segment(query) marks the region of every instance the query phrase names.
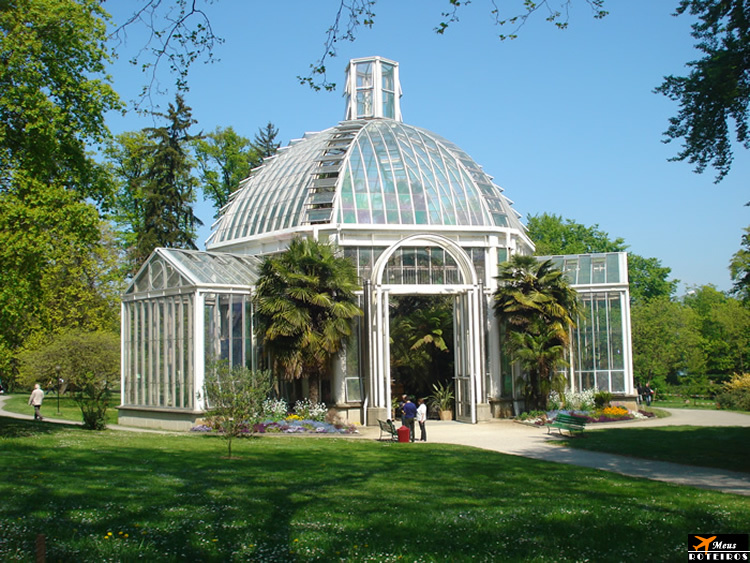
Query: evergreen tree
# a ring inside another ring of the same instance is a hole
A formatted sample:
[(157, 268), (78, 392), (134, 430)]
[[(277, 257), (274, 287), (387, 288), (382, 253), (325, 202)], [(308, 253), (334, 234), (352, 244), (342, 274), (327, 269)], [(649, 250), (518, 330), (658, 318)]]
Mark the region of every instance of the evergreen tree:
[(260, 128), (254, 139), (252, 146), (256, 154), (256, 160), (253, 164), (253, 168), (259, 166), (264, 158), (268, 158), (276, 153), (280, 146), (280, 143), (275, 141), (278, 134), (278, 129), (269, 121), (264, 128)]
[(156, 246), (197, 249), (195, 241), (197, 227), (203, 224), (193, 213), (197, 180), (192, 176), (193, 162), (189, 153), (190, 144), (201, 136), (189, 134), (190, 127), (197, 122), (192, 118), (191, 109), (186, 106), (182, 97), (177, 94), (175, 104), (170, 103), (166, 114), (156, 114), (168, 120), (167, 126), (146, 129), (147, 136), (154, 144), (149, 167), (146, 171), (142, 194), (143, 222), (142, 231), (137, 233), (136, 254), (139, 263), (146, 259)]

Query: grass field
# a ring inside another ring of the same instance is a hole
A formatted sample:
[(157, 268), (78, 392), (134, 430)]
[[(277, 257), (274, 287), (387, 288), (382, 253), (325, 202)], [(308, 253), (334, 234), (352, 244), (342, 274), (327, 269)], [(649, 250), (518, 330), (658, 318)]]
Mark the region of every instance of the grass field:
[(73, 427), (0, 418), (0, 561), (33, 561), (37, 534), (46, 536), (47, 561), (473, 561), (685, 561), (687, 533), (747, 533), (750, 528), (750, 502), (744, 497), (649, 481), (567, 465), (542, 462), (465, 447), (433, 444), (411, 445), (359, 439), (284, 436), (243, 439), (234, 444), (238, 459), (225, 459), (226, 446), (220, 437), (188, 434), (162, 435), (109, 431), (97, 433)]
[[(57, 414), (57, 394), (49, 393), (45, 395), (41, 411), (43, 417), (82, 422), (82, 415), (81, 410), (75, 403), (71, 397), (64, 394), (60, 397), (60, 414)], [(15, 413), (33, 415), (33, 407), (28, 405), (28, 394), (14, 394), (8, 396), (4, 404), (4, 410)], [(114, 395), (110, 403), (110, 407), (107, 412), (107, 424), (117, 424), (117, 409), (115, 408), (120, 402), (119, 395)]]
[(561, 442), (571, 447), (661, 461), (745, 472), (750, 472), (750, 427), (715, 427), (669, 426), (653, 428), (611, 428), (591, 432), (587, 431), (581, 436)]

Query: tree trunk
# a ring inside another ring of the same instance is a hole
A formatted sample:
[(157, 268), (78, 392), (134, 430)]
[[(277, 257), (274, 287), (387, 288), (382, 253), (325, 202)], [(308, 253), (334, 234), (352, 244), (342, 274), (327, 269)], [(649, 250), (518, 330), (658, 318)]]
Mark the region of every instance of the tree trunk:
[(309, 391), (308, 393), (310, 402), (316, 404), (320, 402), (319, 386), (320, 380), (320, 374), (316, 371), (311, 372), (308, 378)]

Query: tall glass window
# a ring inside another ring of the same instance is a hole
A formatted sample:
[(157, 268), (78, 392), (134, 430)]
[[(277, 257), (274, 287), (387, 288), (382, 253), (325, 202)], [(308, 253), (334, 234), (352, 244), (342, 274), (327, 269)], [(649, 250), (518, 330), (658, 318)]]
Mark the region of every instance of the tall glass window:
[(252, 312), (250, 295), (224, 294), (207, 294), (205, 298), (204, 316), (206, 361), (208, 363), (214, 360), (222, 360), (227, 361), (232, 365), (244, 365), (250, 367), (254, 365), (252, 338), (252, 332), (248, 330), (252, 322), (251, 316)]
[(357, 82), (357, 117), (373, 117), (373, 84), (372, 63), (358, 63), (356, 72)]
[(382, 83), (382, 91), (383, 117), (395, 119), (395, 97), (394, 66), (383, 62), (381, 65)]
[(623, 346), (623, 325), (622, 304), (623, 294), (618, 291), (586, 294), (580, 295), (581, 315), (573, 333), (574, 364), (577, 388), (582, 389), (594, 388), (615, 393), (625, 392), (625, 362)]
[(124, 324), (124, 382), (123, 405), (128, 406), (142, 406), (191, 409), (193, 405), (193, 304), (193, 295), (168, 296), (125, 302), (123, 318)]

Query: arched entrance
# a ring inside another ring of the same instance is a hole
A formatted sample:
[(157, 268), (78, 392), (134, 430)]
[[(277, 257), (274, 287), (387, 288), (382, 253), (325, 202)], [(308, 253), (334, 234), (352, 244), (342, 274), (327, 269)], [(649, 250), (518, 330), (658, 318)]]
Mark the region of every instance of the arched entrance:
[(369, 375), (367, 379), (367, 423), (374, 423), (375, 418), (389, 418), (391, 406), (389, 297), (393, 295), (452, 295), (454, 302), (454, 333), (456, 416), (458, 421), (477, 423), (477, 407), (485, 393), (482, 374), (484, 373), (482, 287), (471, 259), (463, 249), (453, 241), (440, 235), (420, 234), (402, 239), (382, 253), (374, 265), (371, 280), (365, 283), (366, 319), (369, 337)]

